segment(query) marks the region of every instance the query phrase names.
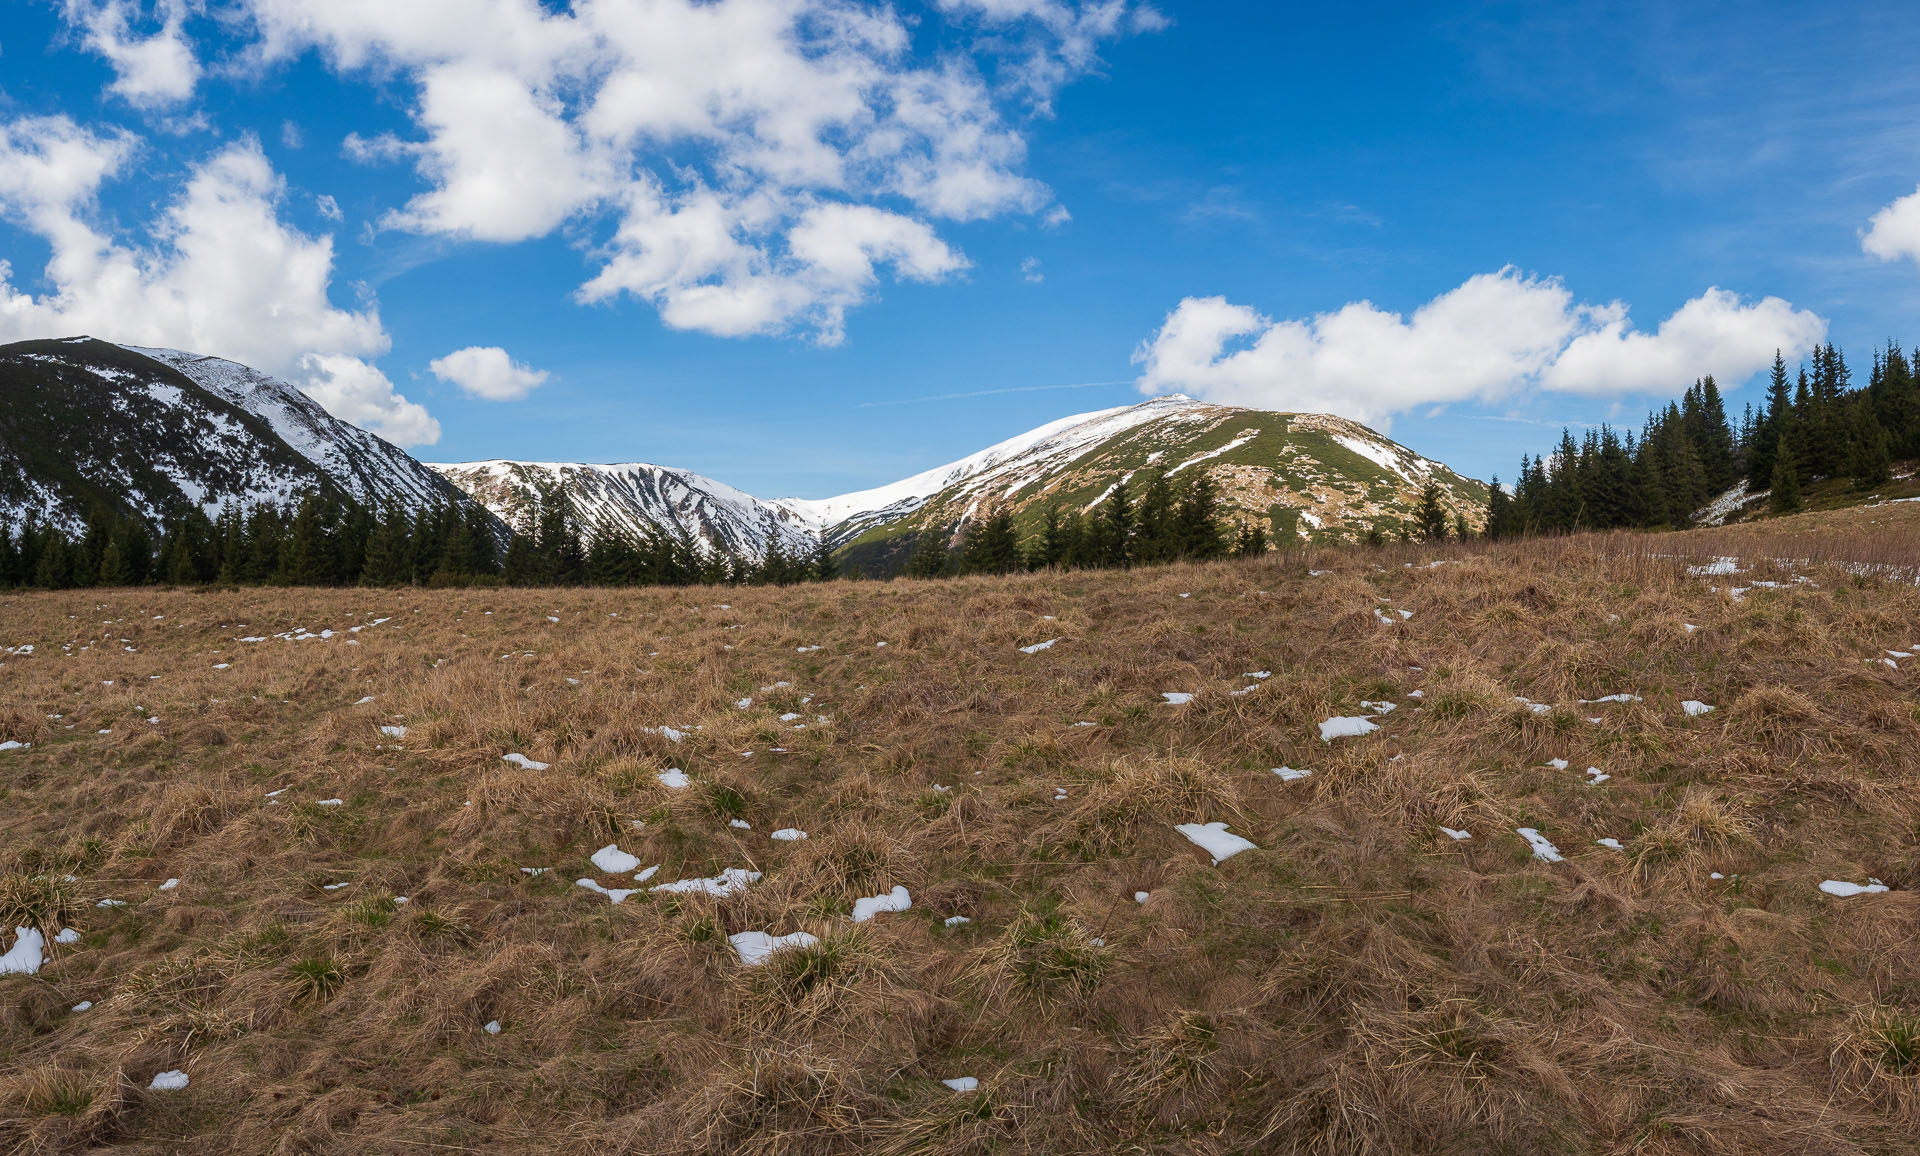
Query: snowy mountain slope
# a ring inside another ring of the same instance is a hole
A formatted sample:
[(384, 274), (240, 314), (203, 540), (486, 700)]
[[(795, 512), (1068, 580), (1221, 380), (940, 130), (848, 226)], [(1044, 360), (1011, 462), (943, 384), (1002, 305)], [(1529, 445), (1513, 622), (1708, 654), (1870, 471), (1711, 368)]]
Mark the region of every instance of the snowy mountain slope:
[(398, 448), (371, 433), (336, 418), (298, 388), (243, 365), (222, 359), (174, 350), (127, 347), (178, 370), (194, 382), (264, 420), (279, 438), (362, 502), (377, 506), (396, 505), (411, 511), (457, 498), (458, 490), (446, 484), (440, 476)]
[(1483, 515), (1487, 489), (1353, 421), (1322, 414), (1285, 414), (1215, 405), (1174, 394), (1133, 405), (1067, 417), (1031, 430), (963, 458), (881, 487), (820, 499), (761, 499), (688, 471), (644, 464), (600, 465), (491, 461), (432, 467), (510, 523), (527, 524), (544, 488), (565, 493), (582, 525), (631, 532), (648, 525), (683, 529), (717, 549), (758, 558), (773, 539), (790, 551), (805, 551), (819, 533), (855, 567), (877, 573), (892, 569), (918, 534), (932, 530), (955, 536), (980, 513), (1006, 506), (1024, 532), (1037, 526), (1048, 506), (1083, 511), (1096, 507), (1123, 478), (1139, 489), (1160, 471), (1179, 481), (1200, 470), (1216, 481), (1228, 517), (1262, 521), (1277, 540), (1356, 540), (1375, 528), (1388, 535), (1411, 526), (1420, 488), (1430, 479), (1439, 483), (1449, 510), (1476, 524)]
[(287, 505), (314, 491), (364, 503), (395, 502), (413, 510), (429, 502), (465, 500), (459, 491), (391, 445), (331, 416), (293, 387), (228, 362), (169, 351), (143, 351), (85, 338), (0, 345), (0, 519), (17, 524), (31, 518), (76, 529), (95, 506), (141, 517), (157, 529), (169, 513), (193, 505), (213, 515), (226, 503)]
[(847, 540), (872, 527), (889, 524), (912, 514), (932, 498), (947, 491), (970, 494), (992, 487), (987, 478), (1012, 477), (1016, 488), (1069, 461), (1096, 444), (1142, 424), (1158, 420), (1179, 420), (1194, 407), (1206, 407), (1190, 398), (1177, 394), (1134, 405), (1070, 416), (1020, 434), (967, 457), (881, 487), (820, 500), (776, 499), (773, 504), (790, 511), (816, 528), (829, 531), (835, 540)]
[(814, 502), (782, 502), (788, 509), (829, 521), (829, 540), (852, 565), (874, 573), (893, 569), (916, 534), (934, 530), (954, 536), (972, 519), (1000, 507), (1007, 507), (1024, 533), (1037, 527), (1049, 507), (1086, 512), (1096, 508), (1123, 479), (1137, 495), (1158, 472), (1178, 482), (1202, 470), (1216, 483), (1228, 518), (1261, 522), (1277, 542), (1356, 540), (1374, 528), (1389, 536), (1411, 526), (1420, 490), (1430, 479), (1440, 485), (1445, 507), (1476, 525), (1483, 517), (1487, 488), (1353, 421), (1325, 414), (1289, 414), (1216, 405), (1174, 394), (1117, 410), (1100, 411), (1049, 424), (959, 461), (885, 488)]
[(562, 493), (587, 538), (606, 529), (631, 535), (650, 527), (683, 531), (712, 550), (758, 560), (764, 557), (769, 543), (777, 540), (785, 552), (805, 554), (815, 548), (815, 527), (805, 518), (719, 482), (688, 471), (642, 463), (606, 465), (493, 461), (428, 466), (513, 526), (530, 529), (543, 491)]

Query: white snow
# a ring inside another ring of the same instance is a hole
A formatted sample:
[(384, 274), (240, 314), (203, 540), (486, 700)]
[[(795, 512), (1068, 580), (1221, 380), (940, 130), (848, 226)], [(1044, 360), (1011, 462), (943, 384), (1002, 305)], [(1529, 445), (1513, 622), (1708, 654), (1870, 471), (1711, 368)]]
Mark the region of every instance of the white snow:
[(509, 753), (502, 756), (502, 760), (514, 764), (531, 771), (541, 771), (549, 769), (550, 764), (533, 760), (521, 753)]
[(1552, 768), (1558, 770), (1564, 770), (1568, 768), (1570, 764), (1566, 758), (1553, 758), (1548, 761), (1547, 765)]
[(185, 1089), (189, 1084), (191, 1078), (183, 1071), (175, 1069), (155, 1074), (149, 1086), (149, 1090), (168, 1091)]
[(336, 807), (344, 805), (344, 800), (340, 798), (330, 798), (317, 801), (316, 805), (324, 807)]
[(1310, 777), (1314, 772), (1310, 769), (1297, 769), (1285, 766), (1271, 768), (1271, 773), (1279, 777), (1286, 782), (1294, 782)]
[(1585, 773), (1589, 779), (1589, 785), (1595, 785), (1608, 781), (1611, 777), (1610, 775), (1601, 771), (1596, 767), (1590, 766)]
[(751, 825), (746, 821), (737, 818), (729, 820), (729, 826), (733, 828), (751, 830)]
[(664, 786), (670, 789), (684, 789), (690, 785), (690, 779), (684, 771), (676, 768), (669, 768), (656, 774), (656, 779)]
[(760, 880), (762, 873), (741, 868), (727, 868), (715, 877), (685, 879), (652, 887), (651, 891), (671, 893), (704, 893), (721, 899), (744, 889), (750, 884)]
[(1249, 678), (1263, 680), (1271, 677), (1271, 672), (1266, 670), (1247, 672), (1242, 675), (1243, 678)]
[(615, 904), (623, 903), (629, 896), (636, 893), (639, 889), (609, 889), (590, 879), (583, 878), (576, 880), (576, 885), (586, 889), (606, 896)]
[(26, 749), (30, 748), (31, 744), (14, 740), (8, 740), (0, 743), (0, 751), (9, 751)]
[(941, 1081), (945, 1086), (957, 1093), (963, 1093), (975, 1091), (980, 1083), (976, 1077), (964, 1076), (965, 1077), (948, 1078)]
[(882, 895), (858, 898), (855, 902), (851, 918), (853, 922), (865, 922), (882, 913), (898, 912), (907, 910), (911, 907), (910, 894), (905, 887), (896, 885), (889, 892)]
[(1319, 725), (1319, 731), (1322, 741), (1329, 743), (1337, 738), (1354, 737), (1361, 736), (1377, 730), (1378, 726), (1367, 717), (1359, 716), (1338, 716), (1322, 721)]
[(1681, 704), (1686, 714), (1690, 717), (1697, 717), (1711, 712), (1717, 708), (1698, 700), (1686, 700)]
[(1150, 898), (1150, 892), (1143, 890), (1132, 893), (1136, 903), (1143, 904)]
[(1031, 645), (1018, 648), (1022, 653), (1030, 654), (1034, 654), (1050, 648), (1056, 644), (1061, 639), (1055, 638)]
[(1440, 830), (1447, 835), (1454, 841), (1467, 841), (1473, 839), (1471, 833), (1465, 830), (1455, 829), (1441, 825)]
[(1191, 702), (1195, 696), (1193, 693), (1183, 692), (1162, 692), (1162, 696), (1167, 705), (1184, 705)]
[(501, 1033), (502, 1026), (499, 1020), (493, 1020), (484, 1025), (483, 1030), (490, 1034), (497, 1035)]
[(808, 835), (805, 831), (790, 827), (774, 830), (769, 837), (778, 841), (799, 841), (807, 839)]
[(1611, 837), (1607, 837), (1596, 840), (1596, 844), (1617, 851), (1624, 850), (1624, 846), (1619, 839)]
[(784, 949), (809, 947), (818, 943), (818, 938), (802, 930), (777, 937), (761, 931), (745, 931), (728, 936), (728, 942), (735, 950), (743, 966), (757, 966), (763, 964), (775, 953)]
[(1535, 857), (1546, 862), (1561, 862), (1564, 858), (1557, 848), (1537, 830), (1533, 828), (1516, 828), (1516, 832), (1528, 842)]
[(54, 942), (63, 945), (68, 945), (78, 942), (81, 937), (80, 933), (72, 928), (63, 928), (55, 937)]
[(1819, 890), (1826, 894), (1838, 897), (1851, 897), (1866, 894), (1886, 893), (1890, 888), (1876, 879), (1870, 878), (1869, 883), (1865, 885), (1846, 881), (1830, 880), (1823, 881), (1819, 886)]
[(384, 725), (379, 727), (379, 731), (384, 735), (395, 738), (404, 738), (408, 732), (408, 727), (401, 725)]
[(170, 878), (158, 886), (157, 890), (163, 892), (171, 891), (177, 888), (181, 881), (179, 878)]
[(1640, 696), (1623, 693), (1618, 693), (1590, 700), (1579, 700), (1581, 704), (1586, 705), (1608, 703), (1626, 703), (1643, 701)]
[(1209, 854), (1216, 866), (1227, 859), (1247, 850), (1258, 849), (1254, 843), (1229, 831), (1225, 821), (1217, 821), (1202, 824), (1192, 823), (1175, 825), (1175, 830)]
[(1377, 714), (1384, 714), (1391, 713), (1396, 707), (1395, 703), (1388, 701), (1374, 701), (1362, 700), (1359, 705)]
[(590, 861), (605, 874), (622, 874), (632, 871), (639, 866), (640, 860), (635, 856), (619, 849), (616, 844), (611, 843), (591, 854)]
[(72, 1007), (72, 1012), (77, 1013), (85, 1012), (93, 1007), (93, 1002), (89, 1000), (84, 1000)]
[(45, 937), (40, 930), (29, 927), (17, 927), (13, 947), (0, 957), (0, 975), (13, 974), (36, 975), (44, 962)]

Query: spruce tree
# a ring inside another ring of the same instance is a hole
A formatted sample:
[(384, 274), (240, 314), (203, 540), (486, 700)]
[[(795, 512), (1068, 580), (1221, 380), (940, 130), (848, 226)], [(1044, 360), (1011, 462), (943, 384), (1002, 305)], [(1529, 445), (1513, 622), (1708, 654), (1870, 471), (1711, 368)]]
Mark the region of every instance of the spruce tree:
[(1783, 452), (1777, 455), (1769, 494), (1769, 509), (1778, 514), (1797, 512), (1802, 506), (1798, 469), (1793, 463), (1791, 454)]
[(1891, 459), (1888, 435), (1877, 419), (1872, 406), (1865, 398), (1854, 404), (1850, 443), (1849, 473), (1857, 490), (1866, 491), (1885, 484), (1890, 478)]
[(1228, 547), (1223, 533), (1219, 507), (1217, 484), (1205, 470), (1195, 470), (1190, 478), (1174, 510), (1172, 534), (1176, 557), (1194, 560), (1205, 560), (1225, 556)]
[(1269, 551), (1268, 534), (1265, 523), (1258, 519), (1249, 518), (1241, 520), (1233, 547), (1233, 556), (1240, 558), (1260, 557)]
[(831, 581), (841, 577), (841, 566), (834, 556), (824, 533), (816, 534), (811, 560), (811, 580), (821, 582)]
[(1753, 436), (1747, 448), (1747, 477), (1749, 489), (1754, 490), (1770, 487), (1779, 440), (1792, 411), (1793, 400), (1783, 359), (1777, 349), (1770, 376), (1765, 410), (1756, 421)]
[(1113, 487), (1107, 497), (1100, 515), (1100, 565), (1118, 568), (1126, 567), (1132, 560), (1132, 540), (1135, 524), (1132, 501), (1128, 490), (1127, 479), (1123, 477)]
[(922, 529), (915, 537), (912, 551), (908, 559), (905, 572), (909, 578), (929, 578), (938, 577), (946, 573), (948, 566), (948, 543), (946, 531), (942, 527), (930, 525)]
[(1442, 503), (1442, 492), (1438, 482), (1430, 479), (1423, 485), (1415, 518), (1415, 525), (1421, 541), (1440, 542), (1447, 538), (1450, 519)]

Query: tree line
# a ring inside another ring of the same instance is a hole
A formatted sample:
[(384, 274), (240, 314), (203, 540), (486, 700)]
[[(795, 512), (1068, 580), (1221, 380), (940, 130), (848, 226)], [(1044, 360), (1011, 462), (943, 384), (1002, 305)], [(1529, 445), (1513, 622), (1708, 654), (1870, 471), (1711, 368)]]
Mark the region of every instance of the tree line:
[(1819, 479), (1846, 478), (1857, 491), (1869, 491), (1888, 482), (1892, 460), (1920, 457), (1920, 382), (1914, 374), (1920, 351), (1909, 355), (1892, 341), (1874, 353), (1867, 383), (1857, 388), (1842, 351), (1830, 342), (1815, 348), (1794, 379), (1777, 352), (1761, 406), (1747, 405), (1736, 428), (1729, 420), (1721, 393), (1711, 375), (1698, 380), (1680, 400), (1650, 414), (1638, 435), (1603, 425), (1578, 440), (1566, 429), (1553, 453), (1524, 458), (1510, 494), (1494, 479), (1487, 514), (1487, 533), (1494, 538), (1621, 528), (1672, 529), (1690, 526), (1703, 506), (1735, 488), (1767, 493), (1770, 511), (1784, 514), (1802, 508), (1804, 486)]
[[(411, 512), (392, 506), (377, 511), (328, 495), (309, 495), (290, 510), (271, 504), (225, 507), (214, 517), (193, 506), (166, 517), (157, 538), (141, 518), (96, 509), (77, 532), (34, 520), (15, 530), (0, 524), (0, 589), (147, 585), (421, 586), (498, 585), (782, 585), (839, 578), (842, 569), (821, 537), (805, 552), (792, 552), (775, 539), (760, 560), (705, 548), (682, 528), (644, 527), (636, 533), (603, 525), (587, 535), (560, 494), (548, 494), (502, 541), (497, 523), (476, 503), (434, 505)], [(1216, 483), (1199, 472), (1177, 486), (1164, 474), (1152, 479), (1136, 499), (1126, 479), (1116, 484), (1091, 511), (1049, 509), (1040, 528), (1022, 543), (1010, 510), (1001, 507), (966, 525), (956, 546), (950, 528), (923, 531), (900, 573), (912, 578), (1056, 568), (1100, 569), (1265, 553), (1269, 545), (1264, 525), (1248, 521), (1231, 535), (1222, 518)]]
[(1177, 486), (1164, 472), (1153, 477), (1136, 498), (1124, 476), (1086, 511), (1049, 505), (1038, 528), (1022, 543), (1010, 510), (1003, 505), (966, 525), (956, 547), (951, 527), (929, 526), (919, 533), (902, 571), (906, 577), (925, 578), (956, 574), (998, 574), (1054, 568), (1106, 569), (1263, 554), (1269, 549), (1265, 525), (1245, 520), (1231, 539), (1222, 517), (1217, 482), (1198, 470)]
[(604, 530), (587, 542), (564, 501), (552, 495), (543, 498), (528, 525), (511, 529), (502, 545), (498, 524), (478, 503), (442, 503), (410, 512), (393, 505), (377, 512), (332, 496), (310, 494), (290, 510), (271, 504), (225, 507), (215, 517), (191, 507), (166, 517), (158, 539), (140, 518), (96, 509), (77, 532), (33, 520), (16, 530), (0, 524), (0, 589), (146, 585), (230, 585), (351, 586), (787, 584), (838, 577), (838, 567), (823, 542), (799, 557), (774, 543), (760, 561), (702, 549), (689, 534), (651, 528), (637, 535)]

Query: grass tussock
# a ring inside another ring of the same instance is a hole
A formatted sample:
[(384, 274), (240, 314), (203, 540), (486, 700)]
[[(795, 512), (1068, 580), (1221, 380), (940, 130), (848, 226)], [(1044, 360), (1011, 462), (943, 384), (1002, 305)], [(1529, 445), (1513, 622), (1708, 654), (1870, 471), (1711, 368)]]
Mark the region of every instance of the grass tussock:
[[(0, 664), (0, 738), (33, 744), (0, 756), (0, 950), (22, 926), (48, 940), (40, 973), (0, 976), (0, 1151), (880, 1153), (1013, 1153), (1902, 1152), (1920, 1125), (1920, 1000), (1912, 946), (1920, 932), (1920, 658), (1920, 561), (1920, 508), (1901, 505), (1687, 534), (1315, 552), (1151, 571), (760, 590), (110, 591), (13, 595), (0, 604), (0, 645), (35, 647)], [(1256, 845), (1218, 862), (1175, 828), (1212, 822)], [(801, 933), (815, 939), (744, 967), (732, 937)], [(1368, 715), (1377, 731), (1323, 743), (1320, 722)], [(1873, 879), (1892, 890), (1839, 898), (1819, 883)], [(189, 1071), (185, 1090), (148, 1090), (156, 1073)], [(1550, 840), (1560, 861), (1541, 859), (1516, 828)]]

